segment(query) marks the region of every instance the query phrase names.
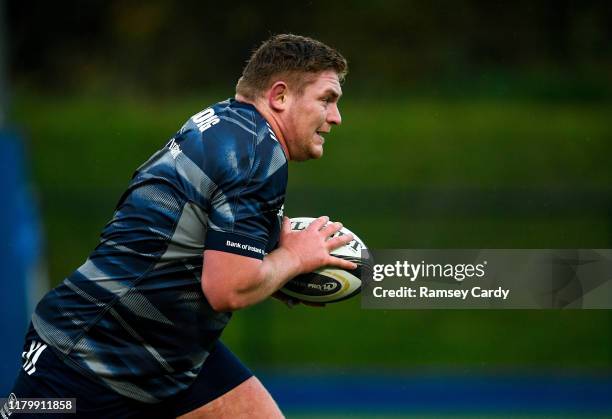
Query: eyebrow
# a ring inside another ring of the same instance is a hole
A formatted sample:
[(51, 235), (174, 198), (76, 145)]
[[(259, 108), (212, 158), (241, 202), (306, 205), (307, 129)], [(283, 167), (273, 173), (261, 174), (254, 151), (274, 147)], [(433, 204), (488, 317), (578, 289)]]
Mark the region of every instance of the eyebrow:
[(342, 95), (342, 93), (338, 93), (338, 92), (330, 88), (327, 88), (323, 94), (325, 96), (329, 95), (330, 96), (334, 99), (339, 99)]

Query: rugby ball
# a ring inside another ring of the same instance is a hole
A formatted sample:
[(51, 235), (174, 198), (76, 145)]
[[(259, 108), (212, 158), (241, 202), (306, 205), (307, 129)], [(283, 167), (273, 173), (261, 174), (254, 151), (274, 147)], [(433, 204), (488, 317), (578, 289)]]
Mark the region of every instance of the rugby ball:
[[(344, 226), (335, 236), (352, 233), (354, 238), (350, 243), (332, 251), (330, 255), (355, 262), (358, 267), (354, 270), (346, 270), (335, 267), (323, 267), (309, 273), (299, 275), (286, 283), (280, 290), (283, 294), (301, 301), (321, 303), (331, 303), (341, 301), (357, 295), (361, 290), (361, 276), (364, 269), (368, 269), (371, 265), (367, 253), (367, 248), (363, 241), (354, 233)], [(298, 217), (290, 219), (292, 230), (303, 230), (316, 219), (309, 217)]]

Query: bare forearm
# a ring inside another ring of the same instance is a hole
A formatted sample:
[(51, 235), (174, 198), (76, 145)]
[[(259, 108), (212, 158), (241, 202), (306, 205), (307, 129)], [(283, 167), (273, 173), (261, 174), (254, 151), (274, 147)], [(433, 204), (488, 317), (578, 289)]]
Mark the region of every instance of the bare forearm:
[(260, 265), (257, 274), (254, 278), (246, 279), (243, 283), (247, 286), (238, 288), (235, 293), (234, 299), (235, 309), (247, 307), (255, 304), (267, 298), (276, 291), (283, 286), (286, 282), (300, 273), (300, 260), (289, 250), (282, 247), (273, 251), (265, 257)]
[(288, 217), (283, 220), (279, 247), (261, 260), (214, 250), (205, 250), (202, 277), (202, 289), (213, 309), (217, 311), (232, 311), (253, 305), (269, 297), (292, 278), (301, 273), (310, 272), (322, 266), (336, 266), (347, 269), (355, 269), (354, 263), (331, 256), (330, 251), (353, 240), (351, 234), (331, 238), (342, 226), (338, 223), (331, 223), (326, 226), (327, 217), (321, 217), (302, 231), (292, 231)]

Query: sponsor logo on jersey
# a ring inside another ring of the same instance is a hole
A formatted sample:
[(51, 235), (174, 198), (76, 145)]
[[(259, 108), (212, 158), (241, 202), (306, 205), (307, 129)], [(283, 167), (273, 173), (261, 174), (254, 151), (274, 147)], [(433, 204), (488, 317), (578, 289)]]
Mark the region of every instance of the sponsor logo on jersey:
[(29, 351), (25, 351), (22, 353), (22, 357), (24, 360), (23, 368), (28, 375), (32, 375), (36, 370), (35, 365), (43, 351), (47, 348), (47, 345), (41, 342), (33, 341), (32, 340)]
[(220, 122), (220, 117), (216, 116), (213, 108), (208, 108), (198, 113), (192, 117), (193, 122), (197, 125), (200, 132), (203, 132), (219, 122)]
[(226, 240), (226, 246), (244, 250), (265, 255), (265, 253), (263, 249), (253, 246), (249, 245), (231, 241), (232, 240)]
[(182, 151), (180, 148), (179, 144), (176, 142), (174, 138), (170, 141), (169, 146), (168, 146), (172, 157), (175, 159)]

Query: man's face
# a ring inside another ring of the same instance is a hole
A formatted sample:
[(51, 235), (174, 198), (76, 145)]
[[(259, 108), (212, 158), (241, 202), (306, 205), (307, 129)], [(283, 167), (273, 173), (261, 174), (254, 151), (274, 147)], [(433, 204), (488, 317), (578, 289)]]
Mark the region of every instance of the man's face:
[(295, 92), (290, 96), (287, 111), (284, 116), (284, 137), (292, 160), (300, 161), (320, 158), (323, 154), (324, 135), (330, 132), (332, 125), (338, 125), (342, 122), (337, 104), (342, 92), (337, 73), (331, 69), (314, 75), (314, 80), (305, 86), (302, 94)]

